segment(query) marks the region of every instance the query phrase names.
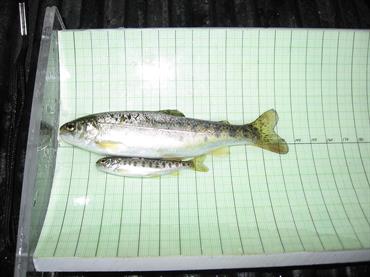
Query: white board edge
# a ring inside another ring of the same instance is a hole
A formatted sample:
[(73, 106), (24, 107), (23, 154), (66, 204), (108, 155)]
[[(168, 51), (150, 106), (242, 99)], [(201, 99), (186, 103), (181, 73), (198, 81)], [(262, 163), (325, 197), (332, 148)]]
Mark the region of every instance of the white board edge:
[(303, 266), (323, 264), (344, 263), (363, 262), (370, 261), (370, 249), (362, 250), (337, 251), (317, 252), (308, 252), (276, 254), (239, 256), (176, 256), (154, 257), (130, 257), (126, 258), (110, 257), (103, 258), (99, 257), (86, 258), (78, 257), (56, 257), (50, 258), (34, 257), (34, 268), (38, 271), (50, 271), (54, 272), (71, 271), (170, 271), (193, 270), (206, 270), (271, 267), (298, 266)]

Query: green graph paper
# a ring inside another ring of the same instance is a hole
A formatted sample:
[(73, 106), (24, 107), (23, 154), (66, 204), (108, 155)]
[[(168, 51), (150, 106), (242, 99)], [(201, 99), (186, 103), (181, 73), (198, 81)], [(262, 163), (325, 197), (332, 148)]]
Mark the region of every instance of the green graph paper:
[[(60, 142), (57, 154), (55, 173), (48, 211), (34, 257), (36, 268), (40, 270), (125, 270), (218, 268), (326, 262), (319, 254), (355, 250), (370, 259), (370, 176), (369, 32), (359, 31), (265, 29), (133, 29), (73, 31), (59, 31), (59, 52), (61, 79), (60, 124), (91, 113), (118, 110), (145, 110), (178, 109), (189, 117), (211, 120), (227, 120), (234, 124), (248, 123), (256, 119), (262, 112), (274, 108), (279, 114), (278, 133), (288, 142), (290, 150), (287, 155), (279, 155), (251, 146), (230, 147), (230, 156), (208, 156), (205, 162), (210, 169), (208, 173), (185, 171), (176, 176), (148, 179), (116, 177), (97, 171), (95, 163), (99, 156)], [(316, 253), (319, 260), (303, 258), (294, 260), (304, 253)], [(283, 258), (286, 253), (293, 253), (289, 261)], [(205, 257), (213, 257), (214, 265)], [(257, 257), (269, 257), (261, 262)], [(165, 261), (174, 261), (170, 266)]]

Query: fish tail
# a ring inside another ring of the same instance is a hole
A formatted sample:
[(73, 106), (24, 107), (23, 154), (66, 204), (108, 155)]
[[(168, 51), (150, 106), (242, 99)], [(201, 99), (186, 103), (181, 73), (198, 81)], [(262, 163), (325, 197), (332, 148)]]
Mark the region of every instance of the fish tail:
[(192, 167), (195, 171), (204, 172), (208, 172), (209, 168), (204, 165), (205, 158), (206, 160), (206, 155), (205, 155), (194, 158), (191, 162), (192, 162)]
[(259, 147), (276, 153), (283, 154), (288, 153), (289, 149), (287, 144), (284, 139), (279, 136), (274, 130), (275, 127), (278, 121), (278, 115), (274, 108), (265, 112), (261, 115), (253, 122), (244, 126), (245, 135), (249, 138), (253, 138), (254, 145)]

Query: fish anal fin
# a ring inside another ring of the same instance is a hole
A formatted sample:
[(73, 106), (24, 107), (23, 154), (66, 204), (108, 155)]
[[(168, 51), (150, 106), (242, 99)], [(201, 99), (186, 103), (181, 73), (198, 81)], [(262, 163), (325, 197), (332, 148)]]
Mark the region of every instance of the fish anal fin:
[(170, 109), (166, 110), (161, 110), (158, 112), (165, 114), (175, 116), (181, 117), (185, 117), (185, 115), (181, 112), (175, 109)]
[(173, 176), (179, 176), (180, 175), (179, 171), (173, 171), (175, 172), (171, 172), (170, 175)]

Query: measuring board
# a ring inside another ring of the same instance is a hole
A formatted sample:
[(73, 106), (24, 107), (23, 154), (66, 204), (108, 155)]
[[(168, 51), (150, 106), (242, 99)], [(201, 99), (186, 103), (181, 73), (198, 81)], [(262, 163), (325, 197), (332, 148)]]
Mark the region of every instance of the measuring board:
[(369, 54), (370, 33), (366, 31), (305, 29), (199, 29), (136, 29), (59, 31), (60, 95), (60, 124), (91, 113), (120, 110), (154, 110), (177, 109), (189, 117), (208, 120), (227, 120), (233, 124), (249, 123), (265, 111), (275, 108), (280, 118), (275, 130), (289, 143), (289, 154), (279, 155), (251, 146), (233, 146), (227, 156), (208, 156), (205, 163), (210, 169), (207, 173), (182, 171), (179, 176), (166, 176), (159, 178), (127, 178), (103, 174), (94, 167), (99, 156), (60, 142), (57, 154), (54, 178), (48, 210), (34, 256), (35, 269), (44, 271), (77, 270), (89, 271), (110, 270), (173, 270), (276, 266), (370, 260), (370, 116), (369, 89), (370, 85)]

